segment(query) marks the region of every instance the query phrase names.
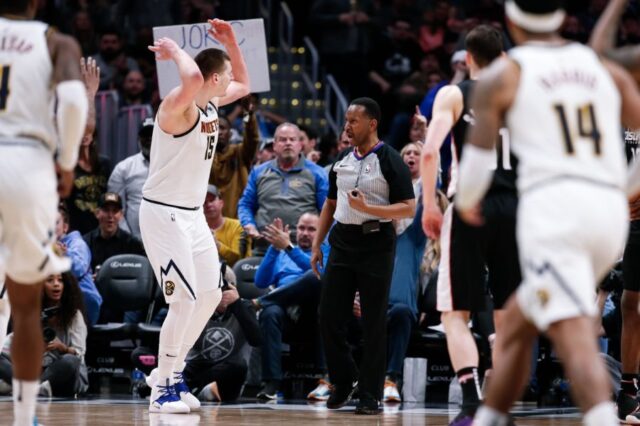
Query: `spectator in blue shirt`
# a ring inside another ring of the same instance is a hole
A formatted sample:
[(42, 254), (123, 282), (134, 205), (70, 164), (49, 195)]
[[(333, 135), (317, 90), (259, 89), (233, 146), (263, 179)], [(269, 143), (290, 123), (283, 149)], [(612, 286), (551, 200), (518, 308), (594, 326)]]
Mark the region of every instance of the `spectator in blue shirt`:
[[(265, 240), (271, 244), (255, 275), (255, 285), (261, 288), (272, 286), (276, 289), (253, 302), (261, 309), (260, 324), (263, 334), (262, 365), (262, 374), (265, 386), (257, 395), (258, 399), (267, 400), (276, 399), (282, 378), (281, 357), (282, 336), (285, 327), (290, 327), (293, 322), (307, 330), (317, 330), (317, 311), (321, 285), (320, 280), (312, 273), (310, 264), (311, 246), (317, 230), (318, 215), (314, 213), (305, 213), (299, 218), (296, 228), (298, 238), (296, 246), (290, 241), (289, 228), (277, 217), (272, 224), (266, 226), (263, 232)], [(323, 369), (324, 363), (321, 348), (317, 347), (316, 354), (318, 354), (316, 365)], [(329, 245), (324, 243), (323, 248), (326, 260), (328, 257)], [(297, 313), (295, 306), (300, 307)], [(319, 336), (317, 331), (314, 335)]]
[(58, 216), (56, 223), (56, 232), (58, 249), (64, 252), (71, 260), (71, 272), (78, 282), (80, 288), (84, 297), (84, 303), (89, 327), (95, 325), (99, 317), (102, 298), (95, 285), (91, 265), (91, 251), (79, 232), (75, 231), (69, 232), (69, 214), (64, 206), (60, 206)]
[[(283, 123), (276, 129), (273, 148), (276, 156), (273, 160), (269, 161), (254, 168), (249, 176), (248, 183), (238, 204), (238, 217), (247, 234), (256, 242), (265, 240), (261, 238), (261, 231), (276, 218), (281, 218), (284, 225), (295, 228), (302, 213), (308, 212), (318, 213), (322, 209), (328, 190), (328, 178), (324, 169), (301, 156), (302, 146), (299, 127), (291, 123)], [(259, 252), (264, 252), (266, 244), (256, 244)]]

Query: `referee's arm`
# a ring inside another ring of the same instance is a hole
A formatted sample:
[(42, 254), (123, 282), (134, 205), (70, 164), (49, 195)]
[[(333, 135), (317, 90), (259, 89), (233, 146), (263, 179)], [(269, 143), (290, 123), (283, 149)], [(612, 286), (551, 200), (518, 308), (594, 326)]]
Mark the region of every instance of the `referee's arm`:
[(414, 217), (415, 213), (415, 198), (412, 199), (402, 200), (390, 205), (377, 205), (367, 204), (362, 193), (358, 191), (357, 196), (355, 196), (351, 193), (348, 193), (349, 205), (353, 208), (367, 214), (379, 217), (385, 219), (401, 219)]
[(322, 244), (333, 222), (336, 208), (336, 199), (326, 198), (325, 202), (322, 209), (318, 223), (318, 228), (312, 245), (311, 268), (316, 276), (320, 278), (320, 268), (323, 264)]

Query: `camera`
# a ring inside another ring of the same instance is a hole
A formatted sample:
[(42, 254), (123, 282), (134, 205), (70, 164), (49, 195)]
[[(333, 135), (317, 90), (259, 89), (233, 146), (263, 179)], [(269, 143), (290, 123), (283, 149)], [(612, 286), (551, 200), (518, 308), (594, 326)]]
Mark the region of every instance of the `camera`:
[(56, 306), (43, 309), (41, 313), (41, 321), (43, 334), (43, 338), (46, 344), (52, 341), (56, 338), (56, 333), (54, 329), (46, 325), (49, 319), (57, 315), (60, 309), (57, 305)]

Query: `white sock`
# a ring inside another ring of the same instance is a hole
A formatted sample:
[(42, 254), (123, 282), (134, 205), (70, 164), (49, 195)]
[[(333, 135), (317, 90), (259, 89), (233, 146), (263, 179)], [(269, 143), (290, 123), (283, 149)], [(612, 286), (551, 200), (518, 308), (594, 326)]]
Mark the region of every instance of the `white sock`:
[[(176, 360), (176, 368), (182, 365), (184, 369), (184, 362), (188, 353), (198, 339), (207, 323), (213, 314), (221, 299), (223, 292), (219, 289), (199, 294), (195, 303), (195, 307), (190, 319), (188, 322), (189, 326), (185, 332), (179, 356)], [(180, 372), (183, 370), (177, 371), (175, 372)]]
[(614, 404), (608, 401), (600, 403), (593, 407), (584, 415), (583, 422), (584, 426), (618, 426), (620, 422), (619, 422)]
[(190, 321), (195, 305), (194, 301), (185, 299), (172, 302), (169, 306), (168, 314), (163, 323), (160, 334), (158, 358), (158, 383), (165, 383), (168, 378), (173, 384), (173, 373), (176, 365), (181, 365), (182, 361), (179, 361), (182, 344), (186, 330), (191, 327)]
[(481, 405), (478, 409), (475, 415), (473, 423), (474, 426), (506, 426), (508, 422), (508, 418), (507, 414), (502, 413), (492, 408), (485, 405)]
[(34, 421), (38, 390), (39, 390), (39, 381), (27, 381), (14, 379), (12, 380), (13, 388), (14, 426), (19, 426), (32, 425)]

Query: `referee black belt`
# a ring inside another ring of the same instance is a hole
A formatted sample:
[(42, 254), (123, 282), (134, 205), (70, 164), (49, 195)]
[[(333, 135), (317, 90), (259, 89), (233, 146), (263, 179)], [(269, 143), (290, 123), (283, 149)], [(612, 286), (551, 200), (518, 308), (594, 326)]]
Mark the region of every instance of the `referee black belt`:
[(340, 222), (335, 222), (339, 227), (339, 229), (349, 233), (368, 234), (378, 232), (381, 230), (392, 226), (392, 222), (390, 221), (371, 220), (363, 223), (364, 224), (344, 224)]

